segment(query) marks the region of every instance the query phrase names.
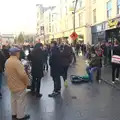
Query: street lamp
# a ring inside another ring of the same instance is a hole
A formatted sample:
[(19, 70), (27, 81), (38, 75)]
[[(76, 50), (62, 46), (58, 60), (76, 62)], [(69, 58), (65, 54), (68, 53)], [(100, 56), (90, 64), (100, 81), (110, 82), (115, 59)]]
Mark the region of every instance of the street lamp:
[(75, 33), (75, 17), (76, 9), (78, 1), (79, 0), (75, 0), (73, 1), (74, 7), (73, 16), (74, 14), (73, 19), (73, 29)]
[[(75, 23), (75, 17), (76, 9), (78, 1), (79, 0), (75, 0), (73, 1), (74, 11), (72, 12), (73, 16), (73, 31), (75, 34), (75, 26), (76, 28)], [(76, 40), (74, 40), (74, 46), (76, 44)]]

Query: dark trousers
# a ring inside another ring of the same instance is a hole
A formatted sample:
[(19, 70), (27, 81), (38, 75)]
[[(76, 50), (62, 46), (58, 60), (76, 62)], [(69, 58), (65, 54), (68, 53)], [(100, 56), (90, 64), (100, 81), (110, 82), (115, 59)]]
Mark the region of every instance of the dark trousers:
[(76, 63), (76, 56), (74, 52), (73, 55), (73, 63)]
[(67, 81), (67, 74), (69, 66), (63, 66), (62, 69), (62, 76), (65, 82), (66, 79)]
[(120, 66), (119, 64), (116, 64), (112, 63), (112, 81), (115, 81), (115, 78), (119, 78), (119, 74)]
[(59, 92), (61, 89), (61, 83), (60, 76), (57, 76), (57, 75), (53, 77), (54, 85), (54, 92)]
[(32, 84), (31, 88), (32, 87), (31, 89), (33, 93), (34, 92), (39, 93), (40, 91), (41, 82), (41, 78), (37, 78), (33, 76)]

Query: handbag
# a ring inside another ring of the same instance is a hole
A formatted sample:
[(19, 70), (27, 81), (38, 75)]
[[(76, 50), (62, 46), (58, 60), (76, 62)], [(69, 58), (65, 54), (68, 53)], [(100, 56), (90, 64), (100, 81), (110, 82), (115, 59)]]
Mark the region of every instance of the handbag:
[(120, 56), (116, 55), (113, 55), (112, 57), (112, 61), (111, 62), (113, 63), (120, 64)]

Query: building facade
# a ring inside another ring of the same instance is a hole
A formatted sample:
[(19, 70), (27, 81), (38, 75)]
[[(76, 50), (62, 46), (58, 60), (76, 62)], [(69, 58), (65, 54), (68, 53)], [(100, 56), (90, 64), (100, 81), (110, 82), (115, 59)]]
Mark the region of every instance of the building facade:
[(93, 2), (91, 4), (92, 10), (91, 8), (92, 18), (92, 26), (91, 30), (92, 36), (92, 43), (98, 43), (100, 41), (109, 41), (113, 42), (115, 40), (113, 39), (118, 39), (120, 42), (120, 0), (93, 0)]
[[(119, 39), (120, 33), (119, 26), (120, 28), (120, 0), (78, 0), (78, 1), (75, 14), (75, 30), (78, 35), (78, 40), (84, 41), (84, 43), (96, 44), (97, 43), (100, 41), (111, 41), (114, 39)], [(74, 15), (73, 13), (75, 5), (75, 0), (58, 0), (58, 5), (55, 6), (57, 7), (50, 7), (43, 13), (44, 23), (39, 23), (40, 25), (38, 26), (44, 26), (44, 33), (46, 37), (45, 39), (49, 40), (56, 39), (60, 39), (64, 40), (64, 38), (69, 40), (72, 42), (70, 35), (71, 35), (74, 30), (73, 28), (74, 19)]]

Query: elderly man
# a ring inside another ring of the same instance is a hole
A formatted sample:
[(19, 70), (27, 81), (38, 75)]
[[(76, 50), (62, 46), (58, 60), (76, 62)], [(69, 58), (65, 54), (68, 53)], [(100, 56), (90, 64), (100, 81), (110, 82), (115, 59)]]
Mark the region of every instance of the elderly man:
[(25, 101), (26, 89), (29, 83), (29, 80), (27, 75), (24, 69), (24, 67), (19, 59), (20, 55), (20, 51), (21, 51), (19, 48), (15, 47), (14, 48), (10, 48), (9, 53), (10, 51), (10, 58), (6, 61), (5, 68), (5, 72), (7, 80), (7, 83), (9, 88), (11, 92), (12, 110), (12, 117), (17, 119), (18, 120), (26, 120), (30, 118), (30, 116), (29, 115), (25, 115), (24, 113), (25, 105)]

